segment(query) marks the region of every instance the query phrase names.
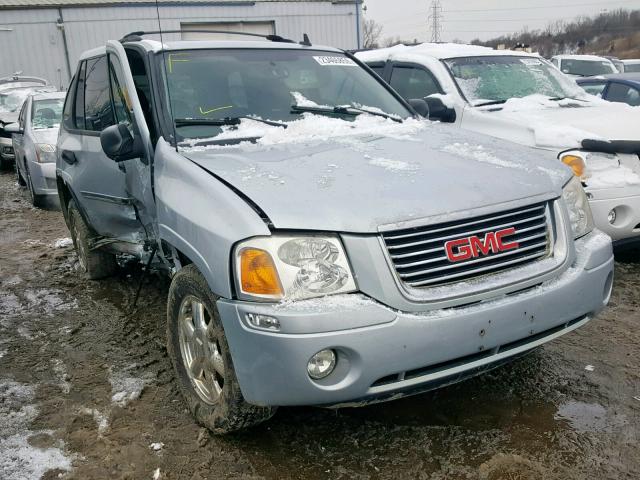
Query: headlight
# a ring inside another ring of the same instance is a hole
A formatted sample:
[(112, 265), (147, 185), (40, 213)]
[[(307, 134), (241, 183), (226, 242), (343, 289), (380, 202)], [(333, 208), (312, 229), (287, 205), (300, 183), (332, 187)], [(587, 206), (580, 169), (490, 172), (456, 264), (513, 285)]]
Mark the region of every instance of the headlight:
[(583, 182), (588, 184), (589, 179), (602, 173), (620, 167), (620, 161), (617, 155), (600, 152), (588, 152), (577, 150), (574, 151), (564, 152), (559, 155), (560, 160), (566, 165), (570, 167), (576, 176)]
[(592, 214), (585, 191), (580, 181), (577, 177), (573, 177), (563, 190), (563, 198), (569, 212), (570, 221), (573, 233), (575, 238), (579, 238), (591, 232), (594, 228)]
[(254, 238), (241, 243), (235, 249), (235, 268), (238, 290), (241, 296), (265, 300), (304, 299), (340, 293), (354, 292), (357, 288), (343, 246), (337, 236), (307, 236), (295, 237), (279, 236)]
[(36, 144), (36, 155), (38, 163), (55, 163), (56, 159), (55, 152), (56, 154), (56, 146), (49, 144)]

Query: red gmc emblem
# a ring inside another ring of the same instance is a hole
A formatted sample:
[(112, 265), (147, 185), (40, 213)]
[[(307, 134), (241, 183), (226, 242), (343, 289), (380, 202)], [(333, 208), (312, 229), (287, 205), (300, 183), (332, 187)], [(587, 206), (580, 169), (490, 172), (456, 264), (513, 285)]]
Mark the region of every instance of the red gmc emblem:
[(504, 238), (516, 233), (516, 229), (512, 227), (510, 228), (488, 233), (482, 239), (477, 236), (471, 236), (446, 242), (445, 247), (448, 259), (452, 262), (458, 262), (489, 255), (490, 253), (494, 254), (519, 248), (519, 243), (515, 242), (505, 242)]

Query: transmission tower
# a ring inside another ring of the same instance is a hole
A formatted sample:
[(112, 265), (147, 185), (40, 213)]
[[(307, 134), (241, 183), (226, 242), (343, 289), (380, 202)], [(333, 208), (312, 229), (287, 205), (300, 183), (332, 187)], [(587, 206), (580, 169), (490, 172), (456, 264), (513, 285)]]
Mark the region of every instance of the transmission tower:
[(431, 32), (431, 42), (437, 43), (441, 41), (442, 21), (442, 8), (440, 0), (432, 0), (431, 5), (429, 9), (429, 21)]

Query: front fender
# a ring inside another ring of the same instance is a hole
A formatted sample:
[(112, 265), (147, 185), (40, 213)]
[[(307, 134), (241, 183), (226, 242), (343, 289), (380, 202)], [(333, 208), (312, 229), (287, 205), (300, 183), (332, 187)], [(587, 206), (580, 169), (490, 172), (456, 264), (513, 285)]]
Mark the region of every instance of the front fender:
[(172, 245), (189, 258), (206, 278), (213, 293), (224, 298), (232, 298), (231, 252), (235, 243), (248, 237), (269, 235), (270, 231), (265, 223), (252, 207), (235, 192), (214, 176), (177, 152), (161, 138), (157, 144), (155, 158), (155, 186), (159, 233), (161, 238)]

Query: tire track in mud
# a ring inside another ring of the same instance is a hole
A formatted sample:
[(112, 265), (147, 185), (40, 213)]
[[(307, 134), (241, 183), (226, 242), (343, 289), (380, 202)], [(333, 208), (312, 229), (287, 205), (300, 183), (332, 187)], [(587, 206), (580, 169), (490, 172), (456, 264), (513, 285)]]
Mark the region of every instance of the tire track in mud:
[[(56, 241), (69, 235), (59, 212), (31, 209), (9, 174), (0, 174), (0, 422), (14, 421), (14, 430), (13, 464), (0, 454), (0, 478), (93, 479), (151, 479), (158, 468), (162, 479), (256, 478), (279, 479), (389, 479), (405, 478), (501, 480), (507, 478), (529, 479), (640, 478), (639, 437), (640, 399), (640, 260), (636, 251), (620, 258), (611, 308), (595, 322), (519, 361), (478, 378), (435, 392), (382, 405), (338, 412), (307, 408), (281, 409), (273, 420), (254, 429), (224, 438), (212, 437), (189, 416), (174, 384), (172, 368), (165, 352), (165, 309), (168, 280), (159, 276), (149, 276), (135, 313), (129, 314), (141, 270), (134, 264), (120, 270), (115, 278), (95, 283), (83, 279), (76, 270), (76, 258), (72, 247), (55, 248)], [(2, 468), (20, 463), (31, 466), (22, 477), (2, 475)]]

